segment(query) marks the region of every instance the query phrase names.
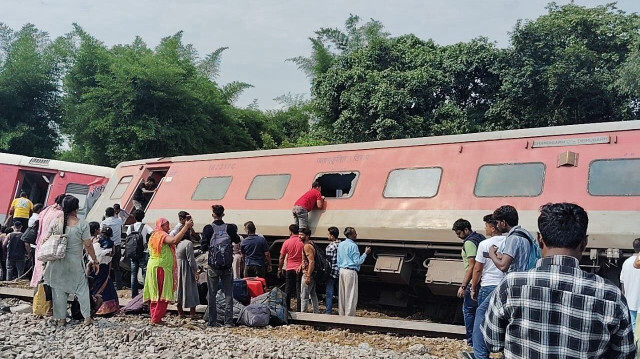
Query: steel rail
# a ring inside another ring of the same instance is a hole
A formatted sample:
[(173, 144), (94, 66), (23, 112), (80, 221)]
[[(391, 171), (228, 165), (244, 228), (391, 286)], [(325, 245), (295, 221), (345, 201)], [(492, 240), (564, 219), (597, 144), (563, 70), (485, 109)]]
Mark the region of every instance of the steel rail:
[[(390, 319), (363, 317), (353, 317), (295, 312), (290, 312), (289, 324), (306, 325), (326, 329), (336, 328), (345, 329), (361, 332), (389, 333), (396, 334), (429, 337), (444, 337), (457, 339), (464, 338), (465, 334), (465, 330), (464, 326), (457, 325), (443, 324), (411, 320)], [(33, 289), (28, 289), (4, 286), (0, 286), (0, 297), (11, 298), (18, 298), (23, 300), (32, 301), (34, 294)], [(131, 300), (126, 298), (119, 298), (120, 305), (124, 306)], [(204, 313), (206, 306), (200, 305), (196, 310), (200, 313)], [(170, 305), (168, 311), (177, 311), (176, 306)]]

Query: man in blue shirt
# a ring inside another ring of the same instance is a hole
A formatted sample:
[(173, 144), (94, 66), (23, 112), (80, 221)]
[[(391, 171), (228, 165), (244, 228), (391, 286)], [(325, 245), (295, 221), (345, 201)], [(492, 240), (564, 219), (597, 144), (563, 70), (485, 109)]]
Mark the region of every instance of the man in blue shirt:
[(355, 242), (357, 238), (357, 231), (352, 227), (346, 227), (344, 231), (346, 239), (338, 245), (337, 259), (339, 270), (339, 315), (344, 316), (355, 316), (358, 298), (358, 272), (362, 263), (365, 261), (367, 254), (371, 253), (371, 248), (366, 246), (364, 254), (360, 254), (358, 246)]
[(252, 221), (248, 221), (243, 225), (247, 234), (246, 238), (241, 241), (240, 248), (245, 260), (244, 277), (256, 277), (265, 278), (265, 267), (267, 267), (267, 272), (271, 272), (272, 268), (271, 260), (268, 243), (263, 236), (256, 234), (256, 226)]

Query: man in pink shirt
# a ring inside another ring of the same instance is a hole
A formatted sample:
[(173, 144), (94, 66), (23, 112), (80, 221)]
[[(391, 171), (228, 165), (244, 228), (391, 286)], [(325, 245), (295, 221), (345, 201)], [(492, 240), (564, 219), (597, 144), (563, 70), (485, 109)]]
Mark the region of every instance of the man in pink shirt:
[[(285, 291), (287, 298), (287, 306), (290, 311), (291, 309), (291, 299), (293, 295), (293, 291), (295, 288), (296, 300), (297, 298), (296, 309), (299, 313), (301, 309), (301, 302), (300, 298), (301, 288), (301, 280), (302, 274), (300, 270), (302, 259), (304, 244), (300, 239), (298, 235), (299, 229), (297, 224), (293, 224), (289, 226), (290, 238), (285, 241), (280, 252), (278, 273), (277, 271), (278, 279), (285, 273)], [(286, 259), (286, 271), (282, 270)]]
[(313, 181), (312, 188), (303, 195), (296, 201), (292, 211), (294, 219), (294, 223), (297, 224), (299, 229), (308, 228), (308, 215), (310, 211), (317, 207), (317, 208), (322, 209), (324, 204), (325, 197), (321, 195), (321, 184), (317, 181)]

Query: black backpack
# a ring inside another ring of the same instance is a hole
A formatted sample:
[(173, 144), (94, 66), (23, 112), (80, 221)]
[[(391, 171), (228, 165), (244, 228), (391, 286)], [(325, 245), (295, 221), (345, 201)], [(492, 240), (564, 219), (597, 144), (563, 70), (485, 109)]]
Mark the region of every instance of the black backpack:
[(213, 231), (208, 248), (209, 252), (208, 263), (211, 268), (216, 269), (227, 269), (232, 267), (233, 259), (233, 249), (231, 239), (227, 231), (227, 224), (224, 223), (220, 225), (212, 224)]
[(144, 254), (144, 240), (141, 231), (144, 227), (144, 223), (141, 223), (142, 227), (137, 231), (135, 229), (135, 223), (132, 227), (132, 230), (130, 234), (128, 234), (125, 240), (125, 256), (130, 259), (137, 260), (142, 258)]
[(312, 244), (315, 250), (315, 254), (314, 259), (315, 263), (313, 275), (316, 281), (316, 285), (324, 283), (329, 279), (331, 272), (331, 264), (322, 253), (313, 241)]

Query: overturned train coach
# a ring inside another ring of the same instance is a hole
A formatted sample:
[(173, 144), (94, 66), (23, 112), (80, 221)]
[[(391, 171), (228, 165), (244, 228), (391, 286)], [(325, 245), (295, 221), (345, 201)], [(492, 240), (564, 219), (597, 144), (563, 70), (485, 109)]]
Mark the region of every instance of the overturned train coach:
[(0, 153), (0, 223), (4, 223), (9, 213), (12, 200), (22, 192), (26, 193), (28, 197), (34, 204), (39, 203), (46, 205), (52, 205), (56, 197), (61, 194), (71, 194), (77, 197), (80, 202), (79, 216), (84, 218), (103, 191), (107, 182), (114, 172), (113, 168), (46, 159), (5, 153)]
[[(99, 220), (107, 207), (117, 202), (130, 210), (134, 189), (148, 176), (156, 177), (160, 185), (146, 208), (148, 223), (162, 216), (174, 221), (179, 210), (190, 211), (199, 230), (211, 220), (211, 204), (223, 204), (226, 209), (225, 221), (240, 224), (251, 219), (272, 244), (272, 257), (275, 261), (292, 219), (291, 208), (316, 178), (321, 182), (323, 195), (327, 198), (325, 209), (311, 212), (310, 223), (314, 239), (323, 244), (329, 226), (357, 228), (359, 244), (371, 246), (373, 251), (363, 266), (361, 291), (372, 293), (382, 304), (405, 305), (417, 299), (419, 303), (431, 303), (435, 313), (452, 313), (444, 307), (455, 306), (456, 300), (441, 300), (454, 295), (464, 276), (460, 255), (461, 242), (450, 228), (457, 218), (468, 218), (475, 230), (483, 231), (482, 217), (505, 203), (515, 206), (520, 213), (520, 224), (535, 234), (539, 207), (545, 203), (564, 201), (580, 204), (590, 213), (589, 244), (582, 261), (583, 269), (595, 271), (615, 281), (622, 261), (632, 250), (632, 240), (640, 234), (640, 121), (591, 124), (337, 145), (150, 159), (121, 163), (88, 218)], [(385, 285), (366, 285), (372, 281)]]

